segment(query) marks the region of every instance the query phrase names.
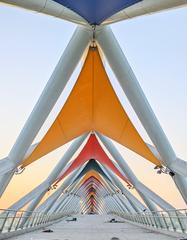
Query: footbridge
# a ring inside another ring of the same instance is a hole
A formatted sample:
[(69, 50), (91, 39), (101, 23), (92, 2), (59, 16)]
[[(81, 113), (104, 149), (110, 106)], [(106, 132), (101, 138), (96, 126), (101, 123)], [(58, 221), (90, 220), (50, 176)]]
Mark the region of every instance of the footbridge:
[[(166, 173), (174, 182), (185, 203), (187, 202), (187, 162), (177, 157), (174, 150), (165, 134), (146, 97), (114, 34), (110, 28), (110, 24), (149, 14), (156, 14), (157, 12), (187, 5), (187, 0), (60, 0), (0, 0), (1, 4), (6, 4), (58, 18), (75, 23), (77, 27), (42, 93), (11, 150), (7, 157), (0, 161), (0, 195), (3, 195), (14, 174), (21, 173), (25, 168), (29, 169), (31, 164), (69, 142), (72, 143), (46, 179), (7, 209), (0, 209), (0, 239), (83, 239), (87, 240), (104, 239), (171, 239), (187, 239), (187, 209), (177, 209), (138, 179), (137, 175), (131, 168), (126, 160), (126, 156), (120, 153), (116, 146), (115, 141), (137, 154), (143, 159), (150, 162), (158, 173)], [(82, 61), (83, 63), (78, 78), (70, 93), (56, 118), (40, 141), (36, 143), (35, 138), (67, 85), (76, 67)], [(131, 106), (153, 144), (148, 144), (142, 137), (131, 119), (128, 115), (113, 86), (110, 77), (105, 68), (104, 60), (107, 61)], [(49, 190), (54, 190), (52, 194), (47, 197)]]

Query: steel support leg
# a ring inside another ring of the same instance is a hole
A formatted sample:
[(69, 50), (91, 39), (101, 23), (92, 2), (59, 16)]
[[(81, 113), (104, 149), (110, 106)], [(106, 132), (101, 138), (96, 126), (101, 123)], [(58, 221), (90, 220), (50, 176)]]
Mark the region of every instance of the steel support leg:
[[(146, 98), (144, 93), (133, 72), (124, 54), (121, 49), (119, 44), (112, 32), (110, 27), (105, 27), (96, 33), (96, 39), (104, 54), (107, 59), (109, 64), (121, 86), (130, 103), (148, 134), (150, 138), (156, 147), (162, 159), (163, 164), (176, 173), (175, 164), (180, 165), (180, 161), (177, 158), (173, 149), (169, 142), (156, 117), (149, 103)], [(175, 181), (185, 201), (187, 200), (187, 184), (183, 181)], [(177, 174), (174, 179), (178, 178)], [(183, 169), (184, 167), (184, 163), (182, 163)], [(185, 173), (187, 169), (185, 166)]]
[(44, 195), (53, 182), (54, 182), (66, 165), (73, 155), (77, 150), (85, 139), (87, 135), (83, 135), (75, 140), (68, 149), (65, 153), (64, 155), (53, 170), (45, 181), (23, 197), (11, 206), (8, 208), (11, 209), (18, 210), (25, 206), (25, 205), (33, 199), (38, 197), (41, 193)]
[[(124, 174), (129, 180), (133, 185), (139, 194), (150, 210), (151, 211), (158, 211), (153, 203), (154, 202), (160, 207), (165, 210), (170, 210), (175, 208), (170, 204), (161, 198), (156, 194), (148, 188), (141, 183), (128, 165), (124, 158), (122, 156), (116, 148), (112, 142), (109, 138), (105, 137), (99, 133), (97, 134), (104, 145), (116, 161), (119, 166), (121, 170)], [(150, 200), (151, 198), (152, 200), (152, 201)]]
[[(90, 39), (90, 32), (84, 28), (78, 27), (75, 32), (63, 54), (58, 63), (52, 75), (42, 93), (39, 99), (30, 115), (17, 139), (8, 156), (6, 165), (7, 169), (5, 169), (4, 161), (2, 168), (0, 162), (0, 170), (3, 169), (3, 173), (4, 178), (1, 178), (0, 187), (0, 196), (1, 196), (9, 182), (17, 166), (19, 166), (24, 158), (26, 153), (39, 131), (65, 87), (74, 70), (79, 62), (85, 50), (89, 43)], [(1, 176), (1, 170), (0, 171)]]

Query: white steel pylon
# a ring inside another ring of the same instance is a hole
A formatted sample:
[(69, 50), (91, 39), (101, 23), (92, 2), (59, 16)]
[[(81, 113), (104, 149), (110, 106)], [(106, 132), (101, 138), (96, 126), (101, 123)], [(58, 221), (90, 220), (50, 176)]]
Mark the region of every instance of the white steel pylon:
[[(136, 114), (154, 145), (150, 150), (156, 149), (153, 153), (160, 163), (161, 167), (165, 166), (168, 170), (186, 203), (187, 201), (187, 163), (178, 158), (157, 119), (147, 99), (115, 37), (108, 25), (114, 22), (132, 17), (138, 16), (170, 8), (187, 4), (187, 0), (159, 1), (149, 0), (131, 1), (131, 4), (109, 16), (101, 22), (92, 23), (85, 17), (75, 11), (70, 10), (58, 1), (49, 0), (45, 1), (41, 0), (3, 0), (2, 2), (22, 7), (28, 9), (54, 16), (79, 24), (74, 34), (55, 69), (32, 112), (10, 152), (7, 158), (0, 161), (0, 195), (2, 195), (16, 170), (21, 164), (27, 155), (34, 150), (33, 142), (36, 136), (64, 89), (81, 58), (89, 46), (99, 46), (107, 60)], [(98, 134), (101, 139), (118, 163), (122, 171), (136, 188), (146, 204), (151, 211), (155, 211), (155, 203), (163, 209), (175, 209), (169, 204), (138, 181), (135, 175), (124, 161), (124, 160), (106, 138)], [(84, 135), (79, 142), (75, 142), (71, 150), (66, 152), (61, 161), (46, 181), (25, 196), (12, 206), (16, 210), (22, 207), (30, 201), (29, 211), (33, 211), (43, 197), (50, 185), (54, 182), (69, 160), (81, 144), (85, 137)], [(132, 213), (142, 207), (141, 203), (120, 183), (112, 171), (102, 166), (103, 171), (107, 173), (115, 184), (119, 188), (124, 192), (125, 197), (116, 194), (114, 198), (108, 197), (107, 206), (111, 205), (115, 208), (121, 208)], [(70, 195), (65, 204), (72, 207), (76, 206), (78, 200), (78, 196)], [(56, 194), (53, 200), (57, 201), (61, 194)], [(112, 188), (112, 184), (106, 180), (109, 187)], [(57, 210), (61, 209), (65, 206), (61, 204)], [(103, 211), (99, 204), (98, 211)], [(98, 196), (93, 199), (99, 202)]]

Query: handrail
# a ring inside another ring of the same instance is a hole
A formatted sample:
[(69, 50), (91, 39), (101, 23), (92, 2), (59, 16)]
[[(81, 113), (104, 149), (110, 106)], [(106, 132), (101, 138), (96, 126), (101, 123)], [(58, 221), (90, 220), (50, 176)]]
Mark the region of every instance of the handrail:
[(171, 231), (181, 233), (187, 233), (187, 209), (177, 209), (175, 210), (171, 209), (173, 210), (163, 211), (156, 211), (152, 212), (148, 210), (140, 213), (131, 214), (127, 213), (115, 212), (111, 212), (111, 213), (119, 216), (129, 221), (140, 224), (159, 229)]
[(8, 212), (6, 211), (12, 212), (10, 211), (15, 212), (24, 212), (24, 213), (28, 212), (37, 213), (41, 213), (38, 211), (32, 211), (22, 210), (18, 210), (20, 211), (13, 209), (1, 209), (0, 207), (0, 215), (1, 213), (1, 212), (5, 211)]
[[(35, 211), (30, 214), (32, 212), (21, 210), (17, 211), (12, 209), (0, 209), (0, 235), (6, 233), (12, 232), (25, 229), (38, 227), (44, 225), (49, 224), (57, 220), (70, 215), (75, 213), (74, 212), (64, 213), (60, 213), (46, 214), (42, 212), (37, 212)], [(29, 213), (28, 215), (26, 214)]]

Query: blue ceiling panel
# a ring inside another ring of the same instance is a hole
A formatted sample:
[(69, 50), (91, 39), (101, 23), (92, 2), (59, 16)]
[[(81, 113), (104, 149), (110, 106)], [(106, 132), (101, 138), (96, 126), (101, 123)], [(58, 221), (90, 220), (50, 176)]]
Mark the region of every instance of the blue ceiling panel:
[(98, 25), (108, 18), (112, 16), (114, 14), (124, 9), (141, 1), (143, 0), (52, 0), (54, 1), (61, 4), (66, 7), (70, 9), (78, 14), (88, 21), (90, 24), (94, 25)]

